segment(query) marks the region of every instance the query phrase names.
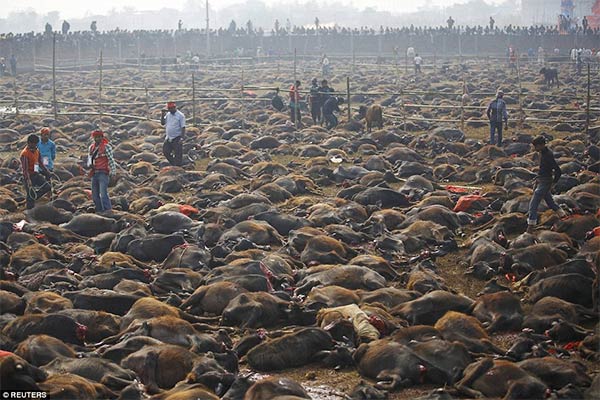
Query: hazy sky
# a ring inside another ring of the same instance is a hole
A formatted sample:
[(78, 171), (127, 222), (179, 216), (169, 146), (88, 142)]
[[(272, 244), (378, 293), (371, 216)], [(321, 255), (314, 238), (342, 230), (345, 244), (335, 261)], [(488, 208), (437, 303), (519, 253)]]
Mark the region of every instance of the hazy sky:
[[(98, 1), (80, 0), (20, 0), (16, 1), (0, 0), (0, 17), (7, 17), (10, 12), (32, 9), (43, 14), (52, 11), (59, 11), (62, 18), (78, 18), (90, 14), (104, 14), (113, 8), (120, 9), (127, 6), (133, 7), (139, 10), (154, 10), (166, 7), (182, 9), (187, 0), (102, 0)], [(468, 0), (429, 0), (425, 1), (405, 0), (335, 0), (341, 3), (350, 3), (359, 8), (371, 6), (379, 10), (386, 10), (394, 12), (414, 11), (419, 7), (425, 5), (450, 5), (454, 3), (463, 3)], [(243, 3), (245, 0), (209, 0), (210, 6), (217, 9), (234, 4)], [(280, 3), (284, 1), (303, 3), (307, 0), (262, 0), (267, 4)], [(486, 0), (490, 3), (497, 3), (502, 0)]]

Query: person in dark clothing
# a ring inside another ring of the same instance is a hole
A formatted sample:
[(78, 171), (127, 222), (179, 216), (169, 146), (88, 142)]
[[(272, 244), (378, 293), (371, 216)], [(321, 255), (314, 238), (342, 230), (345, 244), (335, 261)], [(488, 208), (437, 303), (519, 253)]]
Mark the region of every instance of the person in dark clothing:
[[(502, 90), (498, 90), (496, 99), (490, 102), (486, 111), (487, 116), (490, 122), (490, 139), (489, 144), (501, 146), (502, 144), (502, 140), (503, 120), (506, 130), (508, 127), (508, 115), (506, 105), (503, 99), (504, 94)], [(497, 130), (497, 143), (495, 140), (496, 132)]]
[(32, 209), (35, 205), (36, 200), (51, 190), (51, 186), (49, 182), (50, 173), (44, 164), (37, 146), (40, 139), (36, 134), (28, 135), (26, 148), (21, 152), (20, 157), (24, 182), (24, 186), (26, 194), (26, 201), (27, 209)]
[(325, 103), (332, 95), (330, 94), (334, 92), (334, 89), (328, 86), (328, 81), (325, 79), (323, 79), (318, 90), (321, 107), (321, 124), (326, 123), (323, 110), (323, 107)]
[(332, 129), (337, 126), (338, 122), (337, 116), (334, 113), (335, 111), (340, 112), (339, 105), (344, 103), (344, 99), (341, 97), (330, 96), (324, 103), (322, 109), (323, 113), (323, 117), (325, 124), (326, 129)]
[(528, 218), (528, 225), (527, 232), (532, 233), (537, 223), (537, 211), (542, 199), (545, 200), (548, 207), (556, 212), (561, 218), (566, 216), (566, 212), (557, 205), (554, 201), (551, 193), (552, 185), (558, 182), (562, 172), (554, 157), (553, 153), (546, 147), (546, 139), (542, 136), (538, 136), (531, 141), (535, 151), (539, 152), (540, 158), (539, 170), (536, 179), (536, 184), (532, 198), (529, 205)]
[(62, 24), (62, 33), (63, 35), (67, 35), (70, 29), (70, 25), (65, 19)]
[(300, 101), (300, 90), (301, 82), (297, 79), (294, 84), (290, 88), (289, 93), (289, 97), (290, 117), (291, 121), (295, 126), (299, 126), (301, 122)]
[(48, 21), (45, 26), (45, 34), (49, 35), (53, 33), (53, 29), (51, 24)]
[(321, 100), (321, 96), (319, 92), (319, 87), (318, 82), (316, 78), (314, 78), (311, 83), (309, 95), (310, 108), (311, 112), (311, 116), (315, 125), (320, 123), (322, 119), (321, 110), (322, 105)]

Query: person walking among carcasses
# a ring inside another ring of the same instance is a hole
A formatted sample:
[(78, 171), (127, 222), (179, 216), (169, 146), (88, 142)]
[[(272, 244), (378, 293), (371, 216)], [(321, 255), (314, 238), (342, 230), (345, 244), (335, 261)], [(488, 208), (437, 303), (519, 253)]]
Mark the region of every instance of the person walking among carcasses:
[(113, 155), (112, 148), (102, 130), (96, 130), (91, 133), (93, 141), (89, 148), (88, 157), (88, 166), (90, 169), (92, 198), (94, 203), (96, 212), (103, 212), (112, 210), (111, 202), (108, 193), (108, 187), (110, 178), (116, 171), (116, 166)]
[(37, 146), (39, 142), (39, 137), (34, 134), (28, 135), (26, 147), (22, 151), (20, 155), (20, 159), (26, 196), (26, 205), (27, 209), (32, 209), (35, 205), (36, 200), (51, 190), (49, 179), (50, 174), (48, 170), (43, 164), (40, 153)]
[(316, 125), (320, 123), (322, 118), (321, 111), (322, 104), (321, 100), (321, 96), (319, 92), (319, 86), (317, 78), (313, 78), (311, 82), (311, 86), (309, 92), (309, 101), (310, 105), (311, 117), (313, 119), (313, 123)]
[(165, 126), (166, 137), (163, 146), (163, 154), (170, 164), (174, 166), (182, 166), (183, 142), (185, 135), (186, 125), (185, 116), (182, 112), (178, 110), (175, 102), (167, 102), (167, 110), (162, 110), (161, 117), (161, 125)]
[[(503, 99), (504, 94), (502, 90), (498, 90), (496, 98), (488, 105), (486, 112), (488, 118), (490, 122), (490, 137), (489, 144), (500, 146), (502, 145), (502, 141), (503, 121), (505, 129), (508, 129), (508, 115), (505, 101)], [(497, 141), (496, 138), (496, 132), (497, 134)]]
[(532, 233), (537, 223), (537, 214), (539, 205), (543, 199), (549, 208), (556, 212), (560, 218), (564, 217), (568, 214), (556, 204), (552, 196), (551, 191), (553, 184), (557, 183), (560, 178), (562, 172), (554, 157), (553, 153), (547, 148), (544, 136), (538, 136), (531, 141), (535, 151), (539, 152), (540, 160), (539, 169), (536, 178), (536, 182), (532, 198), (529, 204), (527, 224), (528, 224), (527, 232)]
[(50, 128), (45, 127), (40, 130), (41, 141), (37, 145), (38, 149), (40, 153), (43, 165), (52, 173), (54, 165), (54, 161), (56, 157), (56, 146), (54, 142), (50, 139)]

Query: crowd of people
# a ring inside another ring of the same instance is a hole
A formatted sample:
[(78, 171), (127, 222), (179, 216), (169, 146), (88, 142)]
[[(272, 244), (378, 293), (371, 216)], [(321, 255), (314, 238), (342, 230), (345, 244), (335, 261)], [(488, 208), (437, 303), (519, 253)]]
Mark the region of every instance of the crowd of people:
[[(565, 33), (557, 26), (518, 26), (508, 25), (500, 28), (491, 17), (488, 25), (467, 26), (458, 24), (450, 16), (446, 26), (428, 27), (413, 26), (391, 27), (380, 26), (379, 28), (367, 27), (311, 26), (293, 26), (288, 22), (282, 27), (277, 20), (272, 29), (255, 28), (250, 20), (243, 26), (238, 26), (233, 20), (228, 28), (210, 29), (210, 35), (214, 37), (234, 37), (305, 36), (339, 37), (344, 36), (371, 36), (380, 35), (386, 38), (449, 36), (459, 34), (465, 36), (552, 36)], [(64, 21), (60, 30), (56, 30), (48, 23), (42, 32), (15, 33), (0, 33), (0, 55), (10, 53), (31, 52), (31, 47), (45, 42), (56, 33), (57, 41), (65, 46), (115, 48), (122, 45), (125, 51), (130, 48), (138, 48), (139, 42), (159, 44), (175, 39), (184, 43), (206, 35), (205, 29), (183, 29), (181, 21), (176, 29), (168, 30), (128, 30), (118, 29), (103, 31), (93, 22), (89, 30), (79, 31), (71, 31), (69, 22)], [(587, 24), (586, 27), (580, 26), (569, 32), (580, 36), (600, 37), (600, 28), (590, 28)]]

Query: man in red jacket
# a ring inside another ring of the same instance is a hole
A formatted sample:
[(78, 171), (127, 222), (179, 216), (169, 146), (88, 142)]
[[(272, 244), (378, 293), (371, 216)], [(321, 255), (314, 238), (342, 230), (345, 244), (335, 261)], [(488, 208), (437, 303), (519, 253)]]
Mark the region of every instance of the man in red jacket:
[(89, 146), (88, 161), (88, 167), (91, 168), (90, 174), (92, 179), (92, 196), (94, 203), (96, 212), (110, 211), (112, 209), (110, 199), (108, 193), (108, 186), (110, 177), (114, 174), (116, 167), (113, 156), (112, 148), (108, 141), (104, 136), (104, 132), (100, 130), (94, 130), (91, 135), (94, 142)]
[(32, 209), (35, 205), (35, 200), (39, 198), (52, 189), (47, 179), (50, 175), (48, 170), (42, 161), (38, 147), (39, 139), (37, 135), (33, 134), (28, 136), (27, 140), (27, 144), (24, 150), (20, 153), (20, 158), (26, 194), (27, 209)]

